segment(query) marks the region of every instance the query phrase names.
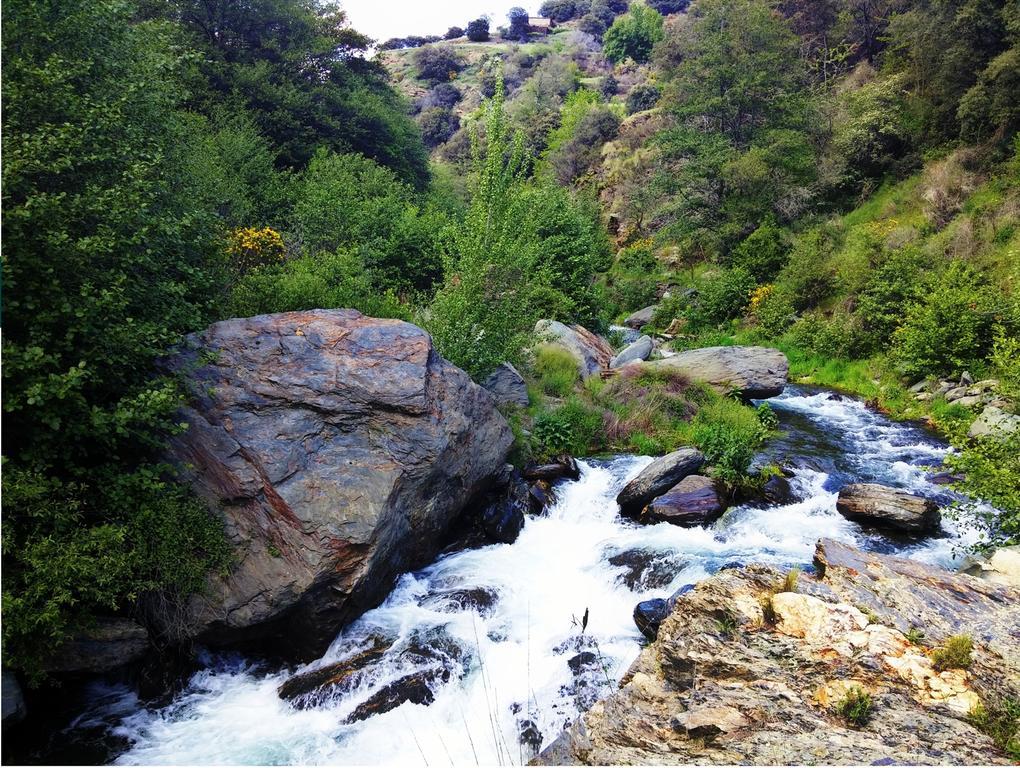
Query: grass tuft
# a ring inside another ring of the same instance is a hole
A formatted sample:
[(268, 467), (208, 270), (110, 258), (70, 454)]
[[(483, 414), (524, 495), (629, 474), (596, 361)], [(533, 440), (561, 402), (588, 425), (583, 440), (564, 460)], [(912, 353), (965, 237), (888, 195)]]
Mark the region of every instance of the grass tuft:
[(934, 650), (931, 654), (932, 666), (939, 672), (951, 669), (965, 669), (971, 664), (972, 660), (973, 641), (969, 635), (957, 635), (949, 638), (942, 647)]
[(872, 701), (870, 694), (857, 685), (848, 690), (846, 695), (836, 706), (836, 711), (850, 726), (859, 727), (866, 725), (871, 717)]

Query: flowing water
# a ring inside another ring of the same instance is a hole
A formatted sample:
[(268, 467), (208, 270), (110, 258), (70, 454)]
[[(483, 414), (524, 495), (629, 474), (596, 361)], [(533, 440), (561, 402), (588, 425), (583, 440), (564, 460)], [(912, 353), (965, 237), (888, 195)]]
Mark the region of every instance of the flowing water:
[[(642, 639), (631, 618), (637, 601), (665, 596), (734, 562), (809, 567), (816, 541), (823, 536), (948, 565), (962, 537), (947, 520), (943, 538), (895, 541), (866, 531), (835, 513), (836, 491), (848, 481), (875, 481), (931, 495), (946, 493), (925, 480), (929, 466), (939, 464), (947, 448), (916, 426), (892, 423), (854, 399), (792, 387), (771, 402), (785, 431), (758, 460), (780, 460), (795, 470), (791, 482), (799, 502), (765, 508), (737, 507), (709, 528), (684, 529), (666, 524), (640, 526), (618, 517), (614, 496), (651, 458), (630, 456), (583, 462), (580, 480), (559, 484), (556, 503), (543, 516), (529, 519), (517, 542), (448, 554), (421, 571), (403, 576), (385, 603), (342, 632), (323, 658), (298, 672), (345, 659), (378, 642), (393, 643), (381, 660), (350, 680), (344, 689), (301, 710), (280, 698), (276, 690), (293, 671), (268, 670), (240, 659), (212, 658), (169, 706), (145, 709), (125, 687), (95, 685), (91, 691), (92, 706), (72, 727), (107, 727), (128, 746), (115, 760), (120, 763), (187, 763), (262, 764), (317, 763), (373, 764), (522, 763), (551, 741), (579, 711), (610, 691), (639, 652)], [(414, 671), (427, 671), (435, 699), (430, 705), (408, 704), (348, 725), (347, 717), (384, 686)]]

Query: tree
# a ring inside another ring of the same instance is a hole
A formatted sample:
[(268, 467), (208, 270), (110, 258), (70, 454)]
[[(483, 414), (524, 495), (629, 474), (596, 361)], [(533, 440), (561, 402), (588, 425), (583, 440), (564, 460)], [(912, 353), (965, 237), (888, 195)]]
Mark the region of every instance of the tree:
[(657, 181), (663, 193), (669, 197), (667, 229), (683, 248), (696, 248), (707, 254), (722, 253), (744, 237), (770, 213), (783, 222), (803, 211), (815, 170), (814, 147), (806, 131), (808, 111), (803, 88), (805, 77), (797, 55), (797, 41), (782, 18), (767, 5), (756, 0), (701, 0), (673, 27), (661, 46), (657, 64), (666, 82), (662, 103), (674, 116), (675, 126), (660, 136), (664, 165)]
[(577, 14), (577, 4), (572, 0), (545, 0), (539, 8), (539, 15), (543, 17), (551, 19), (559, 24), (573, 19)]
[(444, 35), (444, 39), (449, 40), (455, 39), (464, 36), (465, 32), (464, 29), (458, 26), (451, 26)]
[(428, 146), (434, 147), (444, 143), (452, 137), (460, 127), (460, 119), (449, 108), (437, 107), (432, 107), (422, 111), (419, 117), (419, 122), (424, 140)]
[(635, 2), (631, 5), (628, 13), (617, 18), (605, 33), (603, 50), (605, 55), (610, 61), (619, 62), (629, 57), (638, 63), (647, 62), (651, 56), (653, 45), (663, 38), (663, 20), (661, 14), (644, 4)]
[(690, 0), (648, 0), (648, 5), (662, 15), (668, 15), (684, 12), (690, 4)]
[(406, 104), (389, 84), (383, 66), (362, 56), (371, 41), (348, 26), (344, 14), (334, 5), (308, 0), (254, 0), (244, 4), (226, 0), (146, 0), (142, 10), (148, 18), (165, 18), (183, 26), (187, 42), (201, 54), (195, 58), (202, 77), (195, 80), (191, 106), (207, 115), (219, 108), (251, 112), (257, 126), (278, 151), (278, 162), (283, 168), (302, 169), (320, 145), (336, 151), (355, 151), (381, 162), (417, 188), (423, 188), (428, 178), (427, 156), (416, 126), (407, 114)]
[(518, 7), (512, 7), (508, 13), (509, 27), (507, 35), (508, 39), (517, 39), (523, 41), (527, 39), (528, 31), (528, 21), (529, 17), (528, 13), (524, 8)]
[[(34, 673), (59, 643), (87, 624), (96, 613), (136, 610), (139, 598), (160, 593), (175, 603), (201, 587), (209, 568), (225, 564), (226, 550), (221, 524), (158, 463), (166, 436), (178, 428), (173, 414), (183, 400), (175, 381), (157, 374), (153, 362), (186, 333), (206, 326), (221, 298), (225, 272), (216, 244), (221, 231), (215, 212), (219, 178), (198, 178), (190, 142), (204, 126), (183, 117), (182, 56), (174, 49), (172, 29), (161, 23), (132, 24), (131, 7), (114, 0), (11, 0), (3, 10), (4, 117), (3, 128), (4, 329), (3, 602), (4, 663)], [(221, 154), (203, 146), (202, 156), (213, 163)], [(240, 155), (255, 157), (249, 146)]]
[(490, 26), (488, 18), (480, 17), (470, 22), (467, 26), (466, 32), (468, 39), (474, 42), (484, 42), (489, 40), (490, 34), (489, 30)]
[(463, 58), (449, 45), (428, 45), (417, 50), (414, 55), (414, 62), (419, 72), (419, 78), (434, 84), (447, 83), (455, 77), (464, 67)]

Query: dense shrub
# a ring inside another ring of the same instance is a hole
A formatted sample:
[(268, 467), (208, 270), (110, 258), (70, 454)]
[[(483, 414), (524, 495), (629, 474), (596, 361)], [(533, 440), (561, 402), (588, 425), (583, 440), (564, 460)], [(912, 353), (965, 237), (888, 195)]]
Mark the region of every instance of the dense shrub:
[(490, 26), (489, 21), (486, 17), (481, 17), (472, 21), (467, 25), (466, 32), (467, 38), (473, 42), (485, 42), (489, 40), (490, 36)]
[(572, 354), (560, 346), (543, 343), (537, 346), (535, 353), (534, 370), (540, 384), (545, 394), (557, 397), (565, 397), (572, 392), (579, 378), (579, 370), (577, 361)]
[(902, 325), (893, 334), (893, 353), (902, 371), (910, 376), (948, 375), (960, 372), (982, 358), (991, 341), (995, 307), (994, 297), (981, 275), (964, 263), (955, 260), (935, 276), (920, 298), (907, 306)]
[(539, 457), (548, 457), (564, 453), (581, 456), (589, 454), (603, 444), (604, 440), (603, 416), (601, 412), (593, 408), (577, 397), (572, 397), (562, 406), (553, 411), (542, 412), (535, 420), (533, 435), (537, 443), (537, 452)]
[(831, 295), (834, 288), (834, 277), (827, 263), (827, 257), (831, 254), (833, 246), (828, 234), (819, 229), (814, 229), (797, 238), (788, 256), (787, 263), (783, 268), (777, 280), (777, 285), (793, 302), (796, 309), (801, 310), (814, 307)]
[(768, 282), (776, 276), (783, 266), (790, 249), (785, 233), (777, 225), (774, 219), (768, 219), (732, 250), (730, 256), (730, 262), (732, 266), (745, 269), (760, 283)]
[(699, 284), (697, 300), (691, 304), (686, 313), (690, 330), (699, 330), (712, 328), (732, 318), (739, 316), (748, 304), (756, 282), (749, 272), (740, 268), (725, 269), (707, 278)]
[(947, 466), (967, 479), (956, 487), (976, 501), (964, 505), (953, 513), (963, 521), (976, 526), (980, 535), (977, 548), (1020, 544), (1020, 432), (987, 437), (964, 446), (946, 457)]
[(615, 19), (613, 23), (606, 32), (603, 39), (603, 51), (606, 58), (613, 62), (620, 62), (628, 58), (640, 63), (648, 62), (653, 47), (663, 36), (663, 22), (661, 14), (646, 5), (636, 2), (631, 4), (628, 13)]
[(648, 5), (661, 14), (666, 15), (678, 13), (685, 11), (690, 4), (690, 0), (648, 0)]
[(414, 55), (414, 62), (419, 72), (418, 78), (436, 84), (451, 81), (464, 67), (464, 60), (450, 45), (428, 45), (417, 50)]
[(369, 316), (410, 319), (410, 313), (391, 292), (381, 292), (373, 285), (363, 264), (355, 254), (340, 250), (335, 252), (321, 252), (292, 260), (280, 265), (252, 270), (237, 281), (232, 291), (230, 311), (233, 316), (246, 317), (260, 314), (323, 308), (354, 308)]
[(526, 40), (528, 33), (528, 24), (529, 14), (524, 8), (518, 7), (513, 7), (508, 12), (508, 17), (509, 25), (506, 36), (509, 39)]
[(627, 95), (626, 104), (627, 113), (632, 114), (654, 108), (657, 104), (661, 94), (660, 89), (654, 85), (648, 84), (642, 84), (634, 87)]
[(861, 323), (863, 352), (869, 353), (888, 348), (894, 333), (903, 320), (905, 308), (918, 298), (922, 288), (921, 281), (923, 258), (916, 249), (906, 248), (895, 252), (877, 269), (873, 270), (858, 298), (856, 313)]
[(454, 39), (459, 38), (465, 35), (465, 30), (458, 26), (450, 26), (444, 36), (444, 40), (450, 40)]
[(599, 18), (592, 14), (587, 14), (581, 18), (578, 24), (578, 28), (580, 32), (590, 35), (596, 40), (600, 41), (608, 26)]
[[(13, 0), (3, 8), (3, 289), (3, 665), (33, 672), (54, 648), (98, 614), (133, 610), (137, 599), (159, 592), (175, 603), (202, 586), (207, 570), (225, 564), (226, 547), (220, 522), (175, 482), (159, 460), (166, 435), (180, 428), (174, 413), (183, 400), (176, 382), (156, 374), (154, 361), (185, 333), (202, 328), (212, 319), (227, 274), (217, 244), (223, 229), (216, 217), (217, 193), (229, 171), (219, 166), (203, 177), (187, 143), (203, 125), (182, 116), (184, 65), (170, 30), (158, 23), (134, 24), (130, 6), (108, 0), (65, 0), (52, 4)], [(202, 145), (202, 156), (215, 162), (226, 154)]]
[(759, 332), (767, 339), (776, 339), (783, 335), (796, 319), (796, 313), (792, 302), (786, 294), (781, 291), (777, 291), (774, 286), (768, 285), (756, 290), (752, 295), (749, 311), (757, 322)]
[(619, 89), (619, 84), (616, 78), (611, 73), (604, 76), (601, 81), (599, 87), (600, 93), (604, 99), (609, 100), (612, 96), (616, 95)]
[(418, 120), (426, 146), (434, 147), (444, 143), (452, 137), (460, 127), (460, 118), (447, 108), (439, 107), (434, 107), (425, 110), (421, 113)]
[(795, 322), (790, 330), (791, 338), (798, 347), (824, 357), (847, 360), (859, 357), (862, 351), (860, 336), (854, 317), (841, 313), (828, 318), (816, 312), (803, 315)]
[(541, 5), (539, 9), (539, 15), (560, 23), (573, 19), (577, 12), (577, 3), (573, 0), (546, 0)]
[(355, 250), (368, 271), (373, 284), (380, 290), (427, 290), (442, 272), (439, 234), (444, 222), (434, 211), (421, 209), (411, 188), (401, 183), (392, 172), (363, 157), (355, 155), (336, 155), (323, 151), (315, 156), (297, 187), (294, 215), (295, 226), (308, 253), (335, 252), (341, 248)]

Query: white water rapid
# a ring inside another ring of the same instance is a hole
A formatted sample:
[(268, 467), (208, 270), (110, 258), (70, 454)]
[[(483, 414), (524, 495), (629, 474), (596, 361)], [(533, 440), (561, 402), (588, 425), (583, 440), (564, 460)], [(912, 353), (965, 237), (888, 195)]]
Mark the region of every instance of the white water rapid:
[[(265, 670), (239, 659), (211, 659), (169, 706), (145, 709), (125, 687), (93, 687), (91, 708), (74, 727), (105, 724), (128, 745), (115, 761), (124, 764), (147, 763), (285, 764), (302, 763), (424, 765), (522, 763), (535, 753), (518, 737), (522, 730), (546, 746), (579, 711), (610, 691), (640, 650), (641, 637), (631, 617), (637, 601), (667, 596), (733, 562), (809, 566), (816, 541), (824, 536), (949, 565), (961, 536), (947, 520), (945, 538), (897, 542), (863, 530), (835, 513), (836, 490), (847, 481), (877, 481), (935, 496), (945, 491), (926, 482), (926, 465), (938, 465), (946, 449), (917, 427), (893, 423), (854, 400), (792, 388), (771, 402), (786, 431), (760, 460), (782, 459), (796, 470), (791, 482), (800, 502), (767, 508), (736, 507), (710, 528), (684, 529), (667, 524), (640, 526), (619, 518), (614, 498), (624, 483), (651, 460), (645, 456), (583, 461), (581, 479), (559, 485), (556, 504), (543, 516), (529, 519), (516, 543), (453, 553), (419, 572), (405, 575), (385, 603), (343, 631), (323, 658), (297, 672), (335, 662), (367, 647), (377, 637), (393, 644), (380, 661), (334, 697), (303, 710), (280, 698), (276, 689), (294, 672)], [(359, 722), (344, 722), (356, 707), (391, 681), (418, 669), (442, 668), (446, 674), (433, 680), (435, 701), (428, 706), (409, 703)], [(414, 654), (423, 646), (439, 649), (431, 655)]]

